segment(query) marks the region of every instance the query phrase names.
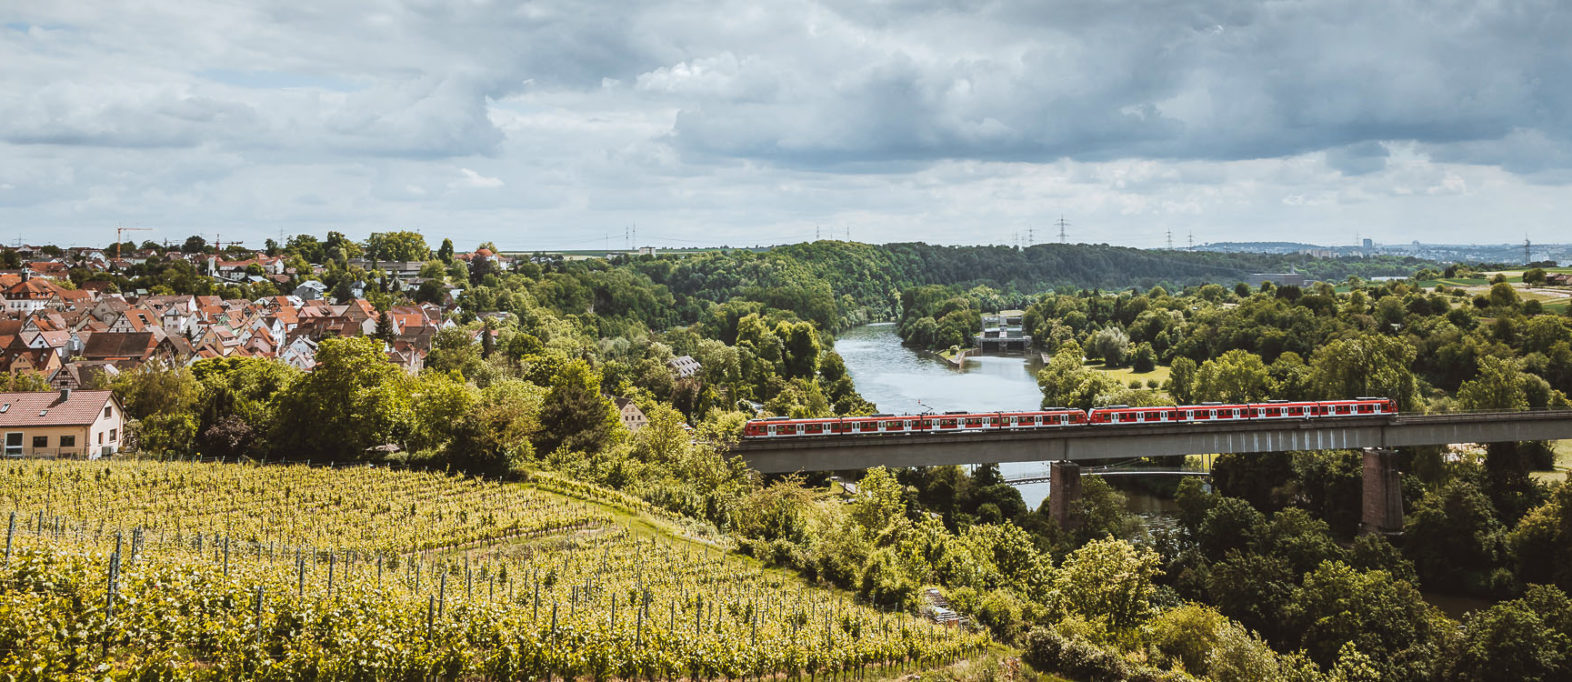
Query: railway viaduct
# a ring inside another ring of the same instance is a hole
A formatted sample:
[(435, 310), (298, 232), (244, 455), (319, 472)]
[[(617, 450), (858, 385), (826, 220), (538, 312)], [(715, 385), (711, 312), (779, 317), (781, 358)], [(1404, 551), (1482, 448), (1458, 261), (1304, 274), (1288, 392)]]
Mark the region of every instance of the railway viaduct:
[(1560, 439), (1572, 439), (1572, 411), (1545, 411), (1466, 413), (1260, 421), (1075, 427), (1006, 432), (981, 432), (850, 437), (817, 437), (743, 442), (732, 451), (763, 474), (862, 469), (879, 466), (904, 467), (1050, 461), (1050, 512), (1063, 525), (1077, 524), (1080, 463), (1138, 457), (1335, 449), (1364, 449), (1363, 529), (1368, 532), (1399, 532), (1403, 521), (1397, 470), (1391, 465), (1392, 447)]

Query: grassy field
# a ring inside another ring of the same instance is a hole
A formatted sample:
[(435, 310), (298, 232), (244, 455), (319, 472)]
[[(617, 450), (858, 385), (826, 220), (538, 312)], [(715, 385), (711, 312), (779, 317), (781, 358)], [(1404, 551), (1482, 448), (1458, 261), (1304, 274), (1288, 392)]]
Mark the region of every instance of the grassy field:
[(1133, 379), (1141, 381), (1144, 387), (1147, 381), (1155, 379), (1160, 385), (1167, 382), (1171, 371), (1169, 366), (1159, 365), (1149, 372), (1137, 373), (1128, 367), (1118, 368), (1107, 368), (1101, 362), (1089, 361), (1085, 365), (1104, 373), (1118, 380), (1123, 386)]
[(1141, 388), (1148, 388), (1147, 382), (1155, 380), (1159, 387), (1168, 381), (1171, 371), (1170, 366), (1160, 365), (1156, 366), (1153, 371), (1138, 373), (1128, 367), (1116, 368), (1106, 368), (1103, 363), (1094, 361), (1086, 361), (1085, 366), (1103, 373), (1115, 379), (1123, 386), (1128, 386), (1130, 381), (1137, 380), (1141, 382)]
[(1572, 470), (1572, 440), (1562, 440), (1551, 443), (1555, 453), (1554, 470), (1546, 471), (1532, 472), (1531, 476), (1540, 482), (1553, 484), (1566, 480), (1567, 473)]

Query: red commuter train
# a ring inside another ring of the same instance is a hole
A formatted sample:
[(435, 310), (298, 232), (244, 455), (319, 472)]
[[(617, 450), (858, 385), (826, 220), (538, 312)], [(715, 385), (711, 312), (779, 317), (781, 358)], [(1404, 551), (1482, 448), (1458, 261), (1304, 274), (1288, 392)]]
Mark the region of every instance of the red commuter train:
[(1395, 406), (1390, 399), (1374, 397), (1331, 401), (1271, 401), (1262, 403), (1232, 404), (1210, 403), (1198, 405), (1154, 407), (1109, 406), (1085, 411), (1071, 408), (1047, 408), (1035, 411), (985, 412), (948, 412), (940, 414), (908, 415), (883, 414), (855, 417), (794, 419), (785, 417), (751, 420), (745, 425), (743, 437), (748, 440), (780, 438), (870, 436), (878, 435), (1031, 430), (1060, 428), (1276, 420), (1302, 420), (1332, 418), (1388, 416), (1398, 414)]

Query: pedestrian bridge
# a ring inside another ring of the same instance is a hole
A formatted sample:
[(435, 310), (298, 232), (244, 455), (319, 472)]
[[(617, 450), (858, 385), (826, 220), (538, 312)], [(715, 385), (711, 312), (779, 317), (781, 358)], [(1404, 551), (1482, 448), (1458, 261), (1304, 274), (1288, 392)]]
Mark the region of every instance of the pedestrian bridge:
[(780, 473), (864, 469), (878, 466), (899, 467), (1054, 461), (1083, 462), (1140, 457), (1308, 450), (1376, 448), (1535, 440), (1572, 439), (1572, 411), (1490, 412), (1235, 422), (1073, 427), (1027, 431), (813, 437), (741, 442), (731, 452), (762, 473)]

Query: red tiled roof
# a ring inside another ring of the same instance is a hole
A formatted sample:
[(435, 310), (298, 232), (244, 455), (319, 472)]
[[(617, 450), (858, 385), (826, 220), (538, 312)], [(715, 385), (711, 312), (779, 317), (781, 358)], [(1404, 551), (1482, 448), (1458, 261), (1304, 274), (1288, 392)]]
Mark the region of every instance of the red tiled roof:
[(49, 298), (55, 292), (56, 287), (46, 281), (38, 279), (33, 279), (24, 281), (20, 281), (3, 291), (7, 299), (33, 299), (40, 300)]
[(69, 399), (62, 400), (61, 392), (14, 392), (0, 393), (0, 428), (91, 424), (101, 415), (105, 406), (112, 398), (112, 392), (107, 390), (79, 390), (71, 392)]
[(102, 360), (124, 358), (141, 361), (157, 343), (157, 339), (152, 332), (133, 332), (129, 333), (97, 332), (87, 339), (81, 356), (90, 360)]

